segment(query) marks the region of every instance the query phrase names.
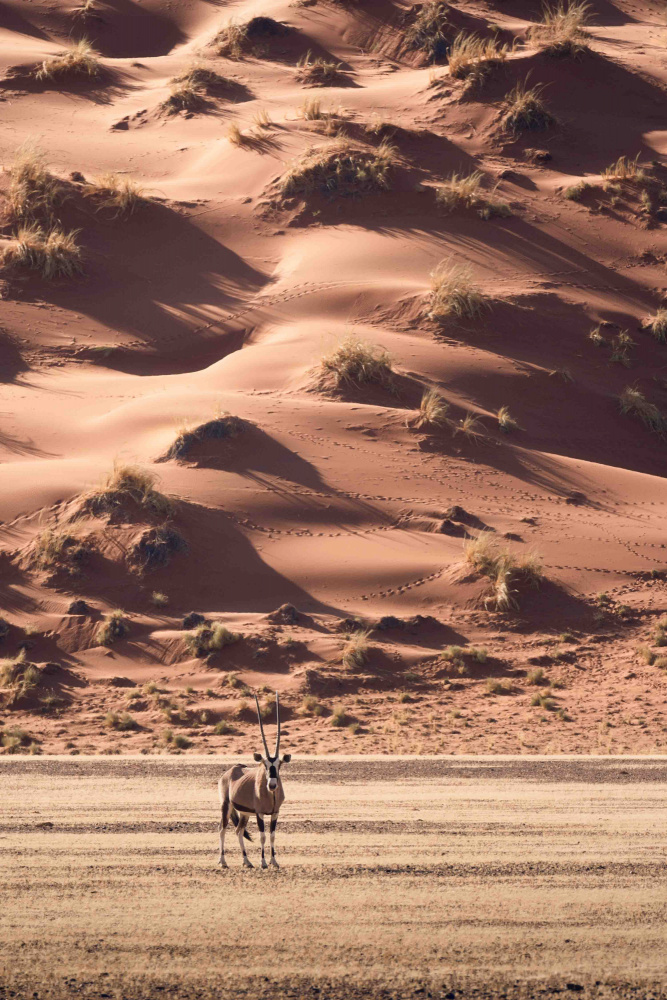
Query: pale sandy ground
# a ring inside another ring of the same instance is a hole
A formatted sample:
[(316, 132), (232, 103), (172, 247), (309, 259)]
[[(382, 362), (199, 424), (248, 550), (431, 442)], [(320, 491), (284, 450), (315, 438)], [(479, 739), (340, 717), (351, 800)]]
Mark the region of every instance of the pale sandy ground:
[[(229, 871), (216, 869), (216, 778), (226, 763), (222, 758), (2, 759), (3, 808), (0, 825), (0, 997), (304, 997), (527, 996), (547, 994), (644, 997), (665, 995), (667, 890), (667, 763), (664, 758), (358, 757), (296, 759), (285, 776), (287, 798), (277, 836), (281, 871), (241, 871), (237, 843), (229, 844)], [(256, 836), (249, 853), (257, 858)]]

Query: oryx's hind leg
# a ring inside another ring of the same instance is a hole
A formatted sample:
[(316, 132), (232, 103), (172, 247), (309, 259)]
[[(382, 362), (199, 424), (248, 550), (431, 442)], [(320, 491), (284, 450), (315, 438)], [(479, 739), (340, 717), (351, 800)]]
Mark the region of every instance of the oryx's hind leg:
[(243, 858), (243, 866), (247, 868), (252, 868), (254, 867), (248, 858), (245, 849), (244, 838), (249, 817), (248, 814), (240, 814), (238, 823), (236, 829)]
[(229, 800), (226, 796), (221, 803), (221, 818), (219, 826), (219, 841), (220, 847), (218, 863), (222, 868), (228, 868), (225, 858), (224, 847), (225, 835), (229, 820), (229, 810), (230, 804)]
[(270, 836), (271, 858), (271, 865), (274, 867), (279, 868), (275, 855), (275, 832), (277, 824), (277, 816), (272, 816), (270, 824)]
[(256, 813), (257, 826), (260, 834), (261, 854), (261, 865), (262, 869), (268, 868), (268, 866), (265, 857), (265, 842), (266, 838), (265, 829), (265, 825), (263, 817)]

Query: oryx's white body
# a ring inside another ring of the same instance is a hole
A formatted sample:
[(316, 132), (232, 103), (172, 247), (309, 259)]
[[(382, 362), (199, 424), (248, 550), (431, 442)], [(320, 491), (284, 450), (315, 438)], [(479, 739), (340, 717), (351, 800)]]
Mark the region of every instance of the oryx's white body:
[(251, 839), (246, 829), (250, 816), (255, 814), (260, 835), (262, 868), (268, 868), (265, 857), (265, 815), (270, 817), (271, 866), (278, 867), (275, 855), (275, 832), (279, 810), (285, 799), (280, 772), (281, 765), (290, 761), (292, 755), (286, 754), (280, 759), (280, 727), (279, 698), (276, 692), (277, 734), (274, 756), (269, 754), (263, 728), (259, 706), (256, 696), (259, 725), (266, 756), (255, 752), (254, 757), (261, 765), (253, 768), (240, 763), (227, 770), (219, 780), (218, 786), (221, 809), (221, 819), (219, 828), (220, 846), (219, 865), (227, 867), (224, 851), (225, 834), (230, 816), (236, 829), (243, 857), (244, 867), (252, 867), (245, 850), (244, 838)]

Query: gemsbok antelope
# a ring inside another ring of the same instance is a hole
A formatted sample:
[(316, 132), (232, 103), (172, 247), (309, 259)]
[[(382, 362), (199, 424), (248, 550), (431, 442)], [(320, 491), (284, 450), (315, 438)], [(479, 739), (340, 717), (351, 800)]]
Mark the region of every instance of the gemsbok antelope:
[(262, 722), (258, 699), (255, 695), (259, 723), (265, 754), (254, 752), (254, 760), (262, 766), (251, 768), (242, 764), (236, 764), (225, 772), (219, 781), (218, 786), (221, 809), (221, 819), (219, 829), (220, 852), (218, 862), (224, 868), (228, 867), (225, 859), (224, 846), (225, 833), (230, 816), (235, 827), (242, 853), (244, 867), (253, 868), (246, 854), (244, 839), (252, 839), (246, 828), (250, 815), (255, 814), (260, 835), (261, 853), (261, 868), (268, 868), (265, 856), (265, 816), (270, 816), (271, 865), (279, 868), (275, 855), (275, 833), (279, 811), (285, 799), (280, 773), (281, 765), (291, 760), (291, 754), (280, 755), (280, 720), (279, 697), (276, 691), (276, 709), (277, 731), (274, 756), (270, 756)]

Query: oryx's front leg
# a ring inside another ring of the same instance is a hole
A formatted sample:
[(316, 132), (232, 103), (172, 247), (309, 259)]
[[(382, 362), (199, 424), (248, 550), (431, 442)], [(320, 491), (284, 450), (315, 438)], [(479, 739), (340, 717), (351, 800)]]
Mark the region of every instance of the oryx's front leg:
[(252, 868), (254, 867), (247, 857), (244, 841), (244, 836), (249, 816), (241, 814), (237, 828), (237, 833), (243, 857), (243, 867)]
[(225, 859), (224, 846), (225, 835), (229, 817), (229, 800), (225, 799), (222, 804), (221, 809), (221, 819), (219, 827), (219, 837), (220, 849), (218, 862), (221, 867), (226, 868), (228, 867)]
[(275, 832), (277, 824), (277, 816), (272, 816), (270, 824), (270, 837), (271, 859), (271, 865), (277, 868), (279, 867), (275, 855)]
[(256, 813), (257, 826), (260, 834), (261, 856), (261, 867), (265, 870), (268, 866), (265, 857), (265, 842), (266, 838), (265, 829), (265, 825), (263, 817)]

